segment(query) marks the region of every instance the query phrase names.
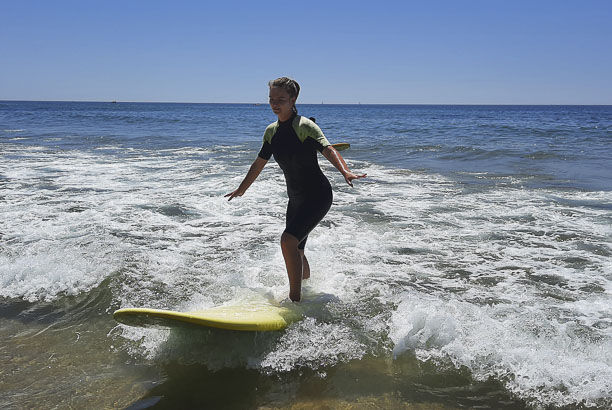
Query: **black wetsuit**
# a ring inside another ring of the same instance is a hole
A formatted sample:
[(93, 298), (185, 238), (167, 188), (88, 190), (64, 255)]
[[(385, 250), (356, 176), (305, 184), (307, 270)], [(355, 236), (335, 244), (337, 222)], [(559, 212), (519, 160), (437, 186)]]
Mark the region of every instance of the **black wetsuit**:
[(297, 248), (304, 249), (308, 234), (322, 219), (330, 209), (332, 201), (332, 192), (330, 183), (321, 170), (318, 164), (317, 151), (322, 152), (324, 148), (330, 145), (318, 126), (309, 119), (294, 114), (290, 119), (284, 122), (278, 121), (268, 126), (264, 135), (264, 142), (258, 156), (268, 161), (272, 154), (285, 175), (289, 200), (286, 217), (286, 227), (284, 231), (296, 237), (300, 242)]

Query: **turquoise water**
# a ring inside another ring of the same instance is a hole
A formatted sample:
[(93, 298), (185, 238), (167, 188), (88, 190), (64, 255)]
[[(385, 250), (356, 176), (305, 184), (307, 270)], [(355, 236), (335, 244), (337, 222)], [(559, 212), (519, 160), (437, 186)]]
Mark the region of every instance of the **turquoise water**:
[(141, 306), (188, 310), (260, 298), (285, 300), (289, 288), (278, 241), (283, 228), (286, 197), (282, 173), (272, 161), (245, 196), (229, 203), (222, 197), (237, 186), (260, 148), (263, 129), (275, 118), (266, 105), (12, 102), (0, 102), (0, 287), (1, 405), (7, 407), (147, 408), (208, 407), (262, 408), (321, 407), (525, 408), (606, 408), (612, 405), (612, 294), (612, 107), (301, 105), (300, 113), (314, 117), (332, 142), (351, 142), (351, 149), (342, 153), (353, 170), (369, 174), (352, 189), (321, 156), (320, 162), (335, 189), (332, 210), (311, 236), (306, 250), (314, 273), (305, 290), (309, 316), (283, 332), (248, 334), (196, 329), (158, 330), (123, 327), (111, 319), (116, 308)]

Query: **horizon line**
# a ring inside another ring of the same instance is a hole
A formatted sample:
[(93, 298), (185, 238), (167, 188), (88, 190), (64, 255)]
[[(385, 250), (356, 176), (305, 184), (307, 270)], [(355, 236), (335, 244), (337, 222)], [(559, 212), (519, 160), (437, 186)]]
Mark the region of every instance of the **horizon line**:
[[(612, 106), (612, 103), (363, 103), (359, 102), (347, 103), (320, 102), (322, 103), (298, 103), (295, 105), (385, 105), (408, 106), (406, 105), (421, 106)], [(110, 104), (119, 103), (135, 104), (139, 103), (144, 104), (207, 104), (250, 105), (258, 106), (268, 105), (268, 102), (199, 102), (177, 101), (156, 101), (118, 100), (58, 100), (54, 99), (46, 100), (16, 99), (0, 99), (0, 102), (52, 102), (75, 103), (106, 103)]]

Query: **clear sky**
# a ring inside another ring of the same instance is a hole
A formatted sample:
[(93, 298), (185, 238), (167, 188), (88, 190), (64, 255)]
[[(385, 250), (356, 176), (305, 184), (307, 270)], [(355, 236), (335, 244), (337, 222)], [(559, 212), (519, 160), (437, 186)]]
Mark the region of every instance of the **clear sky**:
[(612, 104), (612, 0), (481, 0), (320, 1), (210, 0), (193, 1), (85, 0), (0, 0), (0, 100), (149, 101), (188, 102), (267, 102), (267, 81), (283, 75), (294, 77), (303, 87), (298, 103), (504, 104)]

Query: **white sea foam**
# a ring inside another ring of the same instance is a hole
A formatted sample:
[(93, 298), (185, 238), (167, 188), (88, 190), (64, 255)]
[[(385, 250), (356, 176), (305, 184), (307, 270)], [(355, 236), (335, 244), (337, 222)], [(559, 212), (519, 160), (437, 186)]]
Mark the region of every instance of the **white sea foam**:
[(595, 334), (573, 321), (564, 322), (550, 314), (546, 307), (525, 303), (520, 305), (510, 304), (483, 307), (453, 298), (444, 301), (412, 293), (404, 295), (392, 318), (390, 336), (395, 343), (394, 354), (398, 355), (408, 351), (414, 352), (421, 361), (433, 360), (443, 363), (449, 362), (458, 368), (467, 367), (478, 380), (493, 378), (501, 381), (511, 392), (535, 405), (544, 404), (562, 406), (580, 403), (589, 406), (599, 404), (608, 396), (612, 388), (612, 345), (610, 338)]
[(343, 361), (360, 358), (365, 354), (366, 350), (362, 343), (357, 340), (354, 333), (344, 326), (324, 323), (319, 323), (315, 318), (306, 318), (285, 332), (274, 350), (266, 355), (258, 365), (275, 372), (282, 371), (289, 371), (297, 367), (309, 367), (315, 370), (323, 366), (331, 366)]
[[(388, 338), (394, 355), (414, 354), (421, 359), (469, 369), (477, 379), (496, 378), (519, 397), (537, 405), (594, 404), (610, 398), (612, 321), (612, 222), (607, 204), (612, 203), (610, 192), (572, 192), (526, 189), (519, 183), (469, 187), (439, 175), (393, 169), (355, 161), (350, 166), (369, 175), (350, 189), (330, 166), (323, 165), (335, 188), (334, 207), (309, 238), (307, 252), (313, 272), (305, 295), (333, 295), (322, 303), (314, 304), (307, 319), (293, 325), (284, 334), (256, 340), (260, 350), (252, 352), (253, 340), (243, 340), (232, 357), (202, 353), (199, 360), (212, 367), (247, 365), (268, 372), (282, 372), (302, 367), (317, 368), (386, 351)], [(287, 297), (287, 279), (278, 241), (283, 228), (286, 202), (284, 180), (278, 166), (271, 162), (246, 194), (229, 202), (222, 196), (237, 187), (250, 163), (244, 154), (224, 149), (187, 149), (152, 153), (132, 149), (127, 157), (79, 153), (20, 152), (20, 159), (1, 164), (0, 210), (2, 214), (0, 268), (1, 296), (38, 300), (51, 300), (88, 290), (109, 278), (112, 284), (114, 303), (120, 306), (146, 306), (191, 310), (258, 297), (281, 301)], [(158, 359), (194, 350), (194, 343), (163, 331), (121, 328), (117, 332), (132, 343), (132, 353)], [(227, 348), (224, 338), (218, 348)]]

